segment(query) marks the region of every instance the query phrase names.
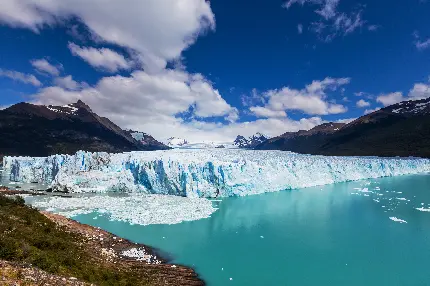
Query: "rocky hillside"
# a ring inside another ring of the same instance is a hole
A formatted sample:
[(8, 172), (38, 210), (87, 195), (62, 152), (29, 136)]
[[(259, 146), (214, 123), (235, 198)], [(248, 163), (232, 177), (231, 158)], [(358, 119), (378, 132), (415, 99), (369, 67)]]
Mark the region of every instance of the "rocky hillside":
[(257, 146), (256, 149), (263, 150), (281, 150), (312, 154), (352, 156), (354, 155), (365, 156), (409, 156), (430, 157), (430, 98), (414, 101), (407, 101), (392, 105), (367, 115), (363, 116), (348, 124), (324, 124), (308, 131), (302, 131), (291, 133), (287, 133), (269, 140)]
[(51, 106), (35, 105), (27, 103), (19, 103), (8, 108), (0, 111), (0, 155), (14, 155), (45, 156), (58, 153), (71, 154), (79, 150), (91, 151), (118, 152), (145, 150), (153, 150), (153, 148), (148, 148), (137, 141), (131, 135), (109, 120), (94, 113), (89, 106), (81, 101), (72, 104), (61, 106)]
[(127, 133), (128, 133), (143, 146), (141, 147), (147, 150), (164, 150), (169, 149), (171, 148), (162, 143), (156, 140), (155, 138), (148, 134), (143, 132), (128, 130)]

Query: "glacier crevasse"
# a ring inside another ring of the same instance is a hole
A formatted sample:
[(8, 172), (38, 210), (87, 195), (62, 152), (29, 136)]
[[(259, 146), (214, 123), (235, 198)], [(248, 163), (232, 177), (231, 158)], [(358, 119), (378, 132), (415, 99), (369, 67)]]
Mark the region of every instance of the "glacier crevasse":
[(195, 197), (216, 197), (239, 196), (322, 185), (334, 183), (364, 179), (430, 172), (430, 160), (417, 158), (340, 157), (312, 156), (279, 151), (230, 150), (215, 150), (171, 150), (147, 152), (136, 152), (112, 154), (79, 151), (74, 155), (55, 155), (41, 158), (25, 157), (4, 157), (3, 166), (11, 181), (49, 183), (55, 191), (73, 192), (137, 192)]

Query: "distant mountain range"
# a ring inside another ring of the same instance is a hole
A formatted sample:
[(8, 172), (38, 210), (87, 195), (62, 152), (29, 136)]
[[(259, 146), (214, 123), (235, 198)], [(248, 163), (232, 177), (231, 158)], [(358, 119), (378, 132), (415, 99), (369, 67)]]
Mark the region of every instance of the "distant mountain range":
[(409, 156), (430, 157), (430, 98), (414, 101), (406, 101), (389, 106), (359, 118), (348, 124), (336, 123), (327, 123), (316, 127), (308, 131), (289, 132), (268, 140), (256, 146), (256, 150), (280, 150), (311, 154), (349, 156), (400, 156), (405, 157)]
[(216, 148), (238, 148), (264, 150), (281, 150), (309, 154), (349, 156), (409, 156), (430, 157), (430, 98), (416, 101), (405, 101), (379, 110), (359, 118), (348, 124), (338, 123), (325, 123), (307, 131), (288, 132), (276, 137), (269, 139), (265, 135), (258, 133), (247, 138), (239, 135), (234, 141), (229, 143), (205, 142), (190, 143), (188, 140), (174, 137), (169, 138), (164, 144), (156, 140), (149, 134), (131, 130), (124, 130), (109, 120), (94, 113), (88, 105), (81, 101), (72, 104), (61, 106), (45, 106), (26, 103), (19, 103), (0, 111), (0, 156), (11, 155), (45, 156), (53, 154), (72, 154), (79, 150), (91, 151), (118, 152), (154, 150), (161, 150), (173, 148), (188, 148), (193, 149)]
[(148, 151), (155, 150), (163, 150), (170, 149), (168, 146), (156, 140), (155, 138), (148, 134), (143, 132), (136, 131), (130, 130), (125, 131), (130, 134), (133, 138), (139, 142), (144, 149)]
[(171, 137), (167, 139), (165, 143), (166, 143), (167, 146), (172, 147), (181, 147), (189, 143), (187, 140), (180, 138), (175, 137)]
[(256, 133), (256, 134), (247, 138), (243, 137), (245, 136), (238, 135), (234, 141), (234, 146), (238, 147), (239, 148), (251, 149), (264, 142), (269, 139), (268, 138), (268, 137), (260, 133)]
[[(154, 139), (146, 140), (136, 140), (133, 136), (136, 132), (125, 131), (108, 119), (97, 115), (82, 100), (72, 104), (61, 106), (51, 106), (35, 105), (27, 103), (19, 103), (0, 111), (0, 155), (14, 155), (45, 156), (53, 154), (72, 154), (79, 150), (92, 151), (118, 152), (163, 149), (169, 148)], [(150, 138), (145, 134), (144, 138)]]

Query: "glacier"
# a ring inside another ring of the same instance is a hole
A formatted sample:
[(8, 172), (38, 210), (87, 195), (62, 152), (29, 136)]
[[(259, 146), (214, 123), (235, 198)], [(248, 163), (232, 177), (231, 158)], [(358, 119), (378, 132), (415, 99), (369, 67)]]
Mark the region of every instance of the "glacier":
[(3, 162), (4, 171), (13, 182), (35, 182), (48, 184), (56, 191), (75, 193), (103, 193), (110, 192), (160, 194), (196, 198), (209, 198), (247, 195), (309, 187), (347, 181), (430, 172), (430, 160), (418, 158), (341, 157), (317, 156), (278, 151), (235, 150), (223, 149), (195, 150), (176, 149), (150, 152), (135, 152), (111, 154), (101, 152), (95, 153), (80, 151), (73, 155), (55, 155), (47, 157), (4, 157)]

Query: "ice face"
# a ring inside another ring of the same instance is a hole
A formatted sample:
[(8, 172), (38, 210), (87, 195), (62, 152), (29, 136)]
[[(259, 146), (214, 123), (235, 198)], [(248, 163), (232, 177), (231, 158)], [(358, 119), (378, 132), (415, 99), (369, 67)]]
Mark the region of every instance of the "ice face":
[(56, 191), (77, 192), (137, 192), (194, 197), (214, 197), (239, 196), (322, 185), (355, 180), (430, 172), (430, 160), (414, 158), (341, 157), (311, 156), (278, 151), (228, 150), (223, 149), (201, 150), (179, 150), (121, 153), (117, 154), (78, 152), (74, 155), (57, 155), (44, 158), (16, 157), (4, 157), (5, 172), (9, 173), (11, 181), (49, 183)]

